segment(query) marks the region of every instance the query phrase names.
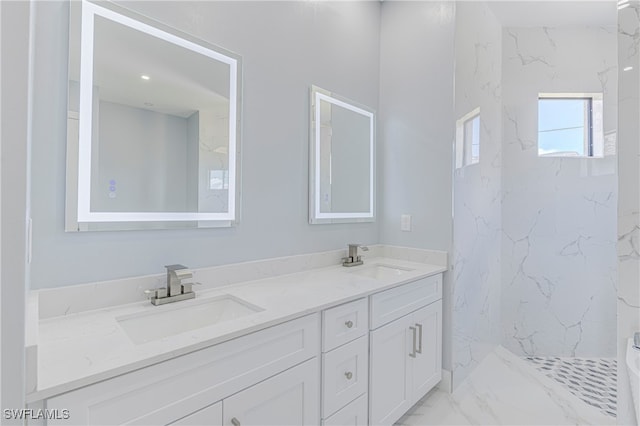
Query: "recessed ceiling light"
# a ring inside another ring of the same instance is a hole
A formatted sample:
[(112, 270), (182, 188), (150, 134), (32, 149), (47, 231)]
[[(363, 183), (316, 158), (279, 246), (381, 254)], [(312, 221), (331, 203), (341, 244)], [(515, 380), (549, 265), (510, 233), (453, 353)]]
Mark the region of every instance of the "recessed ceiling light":
[(633, 68), (632, 66), (628, 66), (628, 67), (623, 68), (623, 71), (629, 71), (633, 69)]
[(141, 75), (141, 79), (146, 80), (150, 80), (150, 77), (147, 75)]

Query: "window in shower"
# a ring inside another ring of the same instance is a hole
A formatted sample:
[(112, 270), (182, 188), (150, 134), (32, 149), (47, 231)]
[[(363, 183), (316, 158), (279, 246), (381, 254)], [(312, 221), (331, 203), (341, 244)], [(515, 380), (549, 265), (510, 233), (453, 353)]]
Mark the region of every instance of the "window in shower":
[(564, 93), (558, 94), (540, 93), (538, 99), (538, 156), (576, 157), (602, 157), (604, 148), (603, 121), (603, 102), (601, 93), (591, 94), (570, 94)]
[(469, 165), (479, 163), (480, 155), (480, 109), (477, 108), (465, 115), (456, 122), (456, 168), (460, 168)]

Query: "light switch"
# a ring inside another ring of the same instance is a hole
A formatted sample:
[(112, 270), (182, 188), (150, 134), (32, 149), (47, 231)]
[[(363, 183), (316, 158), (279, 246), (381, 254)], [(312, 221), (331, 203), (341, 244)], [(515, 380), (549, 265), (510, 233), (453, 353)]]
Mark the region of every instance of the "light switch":
[(401, 214), (401, 231), (411, 231), (411, 215), (407, 214), (403, 214), (402, 216)]

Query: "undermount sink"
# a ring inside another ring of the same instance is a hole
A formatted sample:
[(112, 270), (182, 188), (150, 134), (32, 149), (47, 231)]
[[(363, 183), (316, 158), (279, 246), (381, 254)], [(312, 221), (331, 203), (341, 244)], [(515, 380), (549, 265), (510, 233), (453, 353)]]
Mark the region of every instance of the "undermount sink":
[(386, 279), (396, 277), (405, 274), (406, 272), (413, 271), (413, 269), (409, 268), (402, 267), (394, 265), (378, 264), (372, 265), (366, 265), (359, 267), (354, 267), (352, 273), (370, 278), (379, 279)]
[(176, 302), (178, 306), (167, 306), (159, 307), (157, 311), (126, 315), (116, 318), (118, 323), (134, 343), (139, 344), (171, 336), (239, 318), (262, 311), (263, 309), (231, 295), (226, 295), (220, 297), (192, 302)]

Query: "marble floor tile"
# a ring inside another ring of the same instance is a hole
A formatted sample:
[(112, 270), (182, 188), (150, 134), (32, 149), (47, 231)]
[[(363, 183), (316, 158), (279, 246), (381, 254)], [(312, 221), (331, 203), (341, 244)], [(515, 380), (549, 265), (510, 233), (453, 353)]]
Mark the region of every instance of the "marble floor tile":
[(397, 424), (409, 426), (428, 425), (616, 425), (615, 418), (605, 415), (598, 409), (586, 404), (559, 383), (547, 377), (525, 361), (502, 347), (497, 347), (478, 366), (463, 383), (459, 385), (452, 395), (438, 389), (431, 392), (410, 410)]

